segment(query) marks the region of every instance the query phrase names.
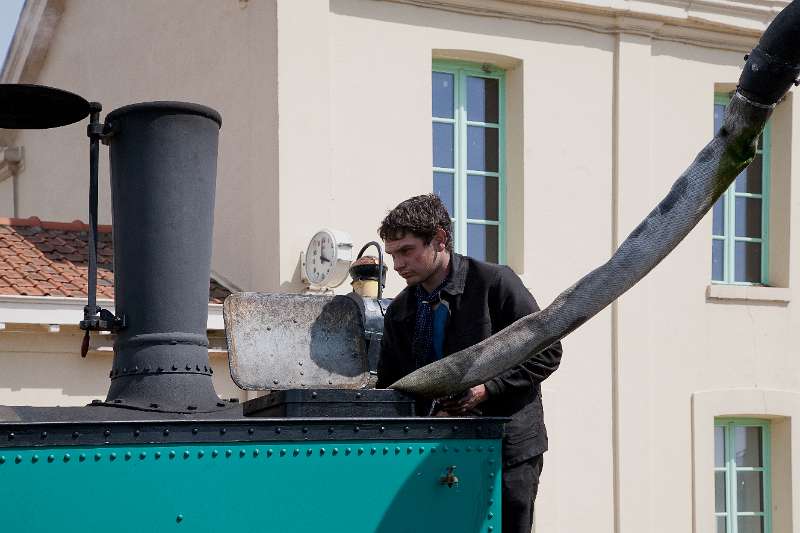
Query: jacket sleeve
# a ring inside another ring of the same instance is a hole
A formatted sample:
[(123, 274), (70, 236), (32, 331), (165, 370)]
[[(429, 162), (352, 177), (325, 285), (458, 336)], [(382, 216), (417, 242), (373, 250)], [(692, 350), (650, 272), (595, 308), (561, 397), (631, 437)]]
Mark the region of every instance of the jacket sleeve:
[(384, 327), (377, 369), (378, 377), (375, 388), (384, 389), (399, 379), (403, 377), (400, 368), (400, 362), (396, 347), (397, 347), (395, 327), (390, 319), (391, 313), (391, 305), (384, 316)]
[[(512, 368), (485, 384), (490, 396), (510, 392), (522, 393), (526, 390), (531, 389), (549, 377), (559, 366), (563, 350), (559, 341), (544, 350), (531, 356), (528, 360), (519, 365)], [(503, 329), (517, 320), (523, 317), (540, 310), (534, 298), (524, 285), (519, 277), (508, 267), (504, 267), (499, 273), (494, 289), (494, 297), (490, 299), (490, 303), (494, 317), (500, 327), (496, 331)]]

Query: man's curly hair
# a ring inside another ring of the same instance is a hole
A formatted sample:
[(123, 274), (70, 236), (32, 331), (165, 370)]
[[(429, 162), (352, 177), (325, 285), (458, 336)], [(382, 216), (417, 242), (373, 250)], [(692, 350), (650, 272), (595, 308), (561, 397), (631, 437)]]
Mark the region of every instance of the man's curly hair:
[(439, 227), (446, 232), (446, 249), (452, 253), (452, 225), (450, 216), (444, 204), (436, 194), (425, 194), (410, 198), (402, 202), (389, 212), (381, 223), (378, 232), (383, 241), (400, 239), (409, 233), (422, 239), (426, 245), (430, 243)]

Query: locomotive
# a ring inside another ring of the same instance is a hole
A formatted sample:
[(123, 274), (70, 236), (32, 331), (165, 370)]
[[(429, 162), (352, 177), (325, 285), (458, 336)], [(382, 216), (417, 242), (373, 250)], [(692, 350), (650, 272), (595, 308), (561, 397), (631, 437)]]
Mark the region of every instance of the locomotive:
[[(120, 107), (100, 120), (101, 106), (66, 91), (37, 85), (0, 85), (0, 128), (51, 128), (89, 119), (90, 161), (90, 261), (89, 296), (81, 328), (86, 330), (85, 351), (92, 330), (116, 333), (108, 396), (83, 407), (0, 406), (0, 502), (6, 531), (202, 531), (499, 532), (502, 418), (414, 417), (412, 399), (396, 391), (372, 389), (362, 370), (373, 359), (381, 327), (379, 298), (245, 294), (233, 294), (225, 304), (229, 347), (236, 344), (242, 357), (230, 362), (240, 381), (245, 363), (254, 363), (249, 375), (280, 390), (244, 403), (219, 399), (213, 387), (206, 332), (218, 137), (222, 122), (219, 113), (205, 106), (179, 102), (149, 102)], [(95, 299), (98, 152), (102, 143), (110, 150), (115, 281), (115, 313), (98, 307)]]

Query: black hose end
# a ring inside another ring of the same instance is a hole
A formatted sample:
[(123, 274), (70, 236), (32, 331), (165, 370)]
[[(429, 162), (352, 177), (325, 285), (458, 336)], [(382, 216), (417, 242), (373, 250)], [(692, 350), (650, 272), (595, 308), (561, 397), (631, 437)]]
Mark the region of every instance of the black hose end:
[(758, 45), (749, 55), (740, 78), (738, 87), (741, 93), (749, 99), (763, 105), (775, 105), (793, 85), (800, 75), (800, 65), (788, 62), (763, 50)]

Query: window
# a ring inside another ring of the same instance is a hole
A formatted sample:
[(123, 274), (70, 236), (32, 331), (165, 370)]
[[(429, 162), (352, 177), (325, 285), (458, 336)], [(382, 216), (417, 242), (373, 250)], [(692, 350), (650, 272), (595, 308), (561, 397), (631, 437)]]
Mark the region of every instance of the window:
[[(770, 148), (770, 124), (768, 123), (758, 143), (757, 153), (751, 165), (737, 177), (734, 182), (713, 207), (712, 253), (712, 282), (736, 284), (768, 284), (768, 245)], [(714, 127), (716, 132), (721, 127), (726, 106), (729, 100), (729, 96), (717, 94), (714, 103)]]
[(505, 262), (504, 191), (504, 72), (490, 67), (449, 61), (433, 63), (432, 82), (433, 191), (441, 197), (451, 215), (454, 230), (453, 241), (455, 251), (478, 259), (496, 263)]
[(771, 533), (772, 526), (771, 521), (770, 437), (768, 420), (726, 419), (719, 418), (715, 420), (714, 436), (715, 516), (717, 533)]

